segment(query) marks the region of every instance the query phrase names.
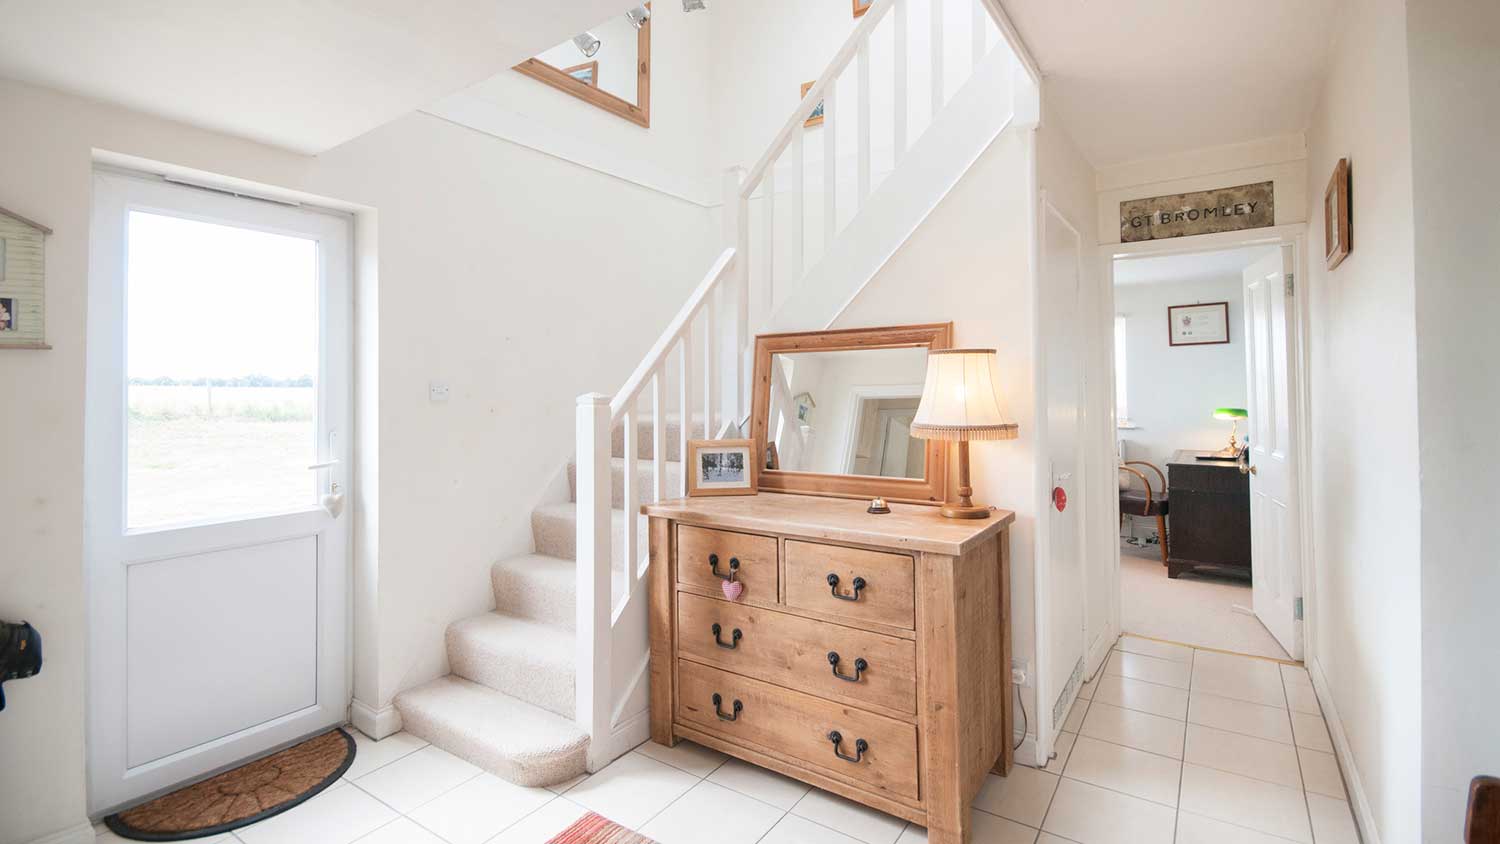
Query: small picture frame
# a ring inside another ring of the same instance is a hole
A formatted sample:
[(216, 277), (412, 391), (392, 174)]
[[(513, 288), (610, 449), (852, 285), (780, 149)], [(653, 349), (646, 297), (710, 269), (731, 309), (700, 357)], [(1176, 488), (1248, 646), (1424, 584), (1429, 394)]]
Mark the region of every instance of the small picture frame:
[(1226, 344), (1230, 342), (1228, 307), (1228, 302), (1169, 306), (1169, 342), (1172, 347), (1183, 346)]
[(776, 443), (772, 441), (767, 443), (766, 452), (765, 469), (770, 470), (778, 470), (781, 468), (779, 462), (779, 451)]
[[(824, 123), (825, 114), (823, 102), (820, 101), (809, 117), (804, 123), (804, 128), (810, 128)], [(801, 97), (805, 98), (807, 94), (817, 81), (811, 81), (802, 84), (801, 89)]]
[(14, 297), (0, 297), (0, 334), (17, 331), (17, 304)]
[(1334, 270), (1350, 254), (1352, 229), (1351, 224), (1350, 193), (1351, 183), (1349, 162), (1347, 158), (1339, 160), (1325, 192), (1324, 221), (1325, 225), (1326, 265), (1328, 270)]
[(689, 497), (740, 495), (754, 495), (757, 491), (760, 468), (752, 439), (729, 439), (725, 440), (689, 440), (689, 459), (687, 468), (687, 489)]
[(853, 12), (853, 17), (858, 18), (862, 16), (868, 11), (874, 0), (852, 0)]

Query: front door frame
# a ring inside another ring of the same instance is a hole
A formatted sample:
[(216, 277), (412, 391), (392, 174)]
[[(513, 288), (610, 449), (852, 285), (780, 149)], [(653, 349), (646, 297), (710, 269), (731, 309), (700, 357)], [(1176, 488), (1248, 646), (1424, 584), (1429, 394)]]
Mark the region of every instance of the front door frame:
[[(1191, 254), (1258, 246), (1291, 247), (1293, 251), (1294, 293), (1290, 301), (1294, 307), (1294, 346), (1291, 364), (1296, 373), (1296, 405), (1293, 420), (1296, 430), (1298, 513), (1302, 559), (1301, 583), (1304, 614), (1301, 640), (1304, 653), (1290, 655), (1306, 663), (1311, 660), (1316, 640), (1314, 606), (1316, 557), (1313, 542), (1313, 500), (1310, 477), (1313, 432), (1310, 412), (1313, 381), (1309, 353), (1309, 309), (1303, 282), (1308, 276), (1307, 224), (1292, 224), (1245, 231), (1200, 235), (1144, 242), (1105, 244), (1099, 247), (1099, 258), (1104, 264), (1104, 294), (1109, 305), (1100, 310), (1111, 317), (1111, 324), (1096, 326), (1096, 330), (1112, 332), (1114, 311), (1114, 265), (1116, 260)], [(1113, 618), (1121, 621), (1120, 592), (1120, 553), (1116, 541), (1110, 570), (1113, 581), (1111, 592), (1114, 598)], [(1110, 343), (1108, 352), (1109, 366), (1105, 381), (1112, 396), (1114, 387), (1114, 346)], [(1111, 516), (1116, 527), (1119, 519), (1117, 498)], [(1111, 414), (1115, 405), (1111, 399)]]

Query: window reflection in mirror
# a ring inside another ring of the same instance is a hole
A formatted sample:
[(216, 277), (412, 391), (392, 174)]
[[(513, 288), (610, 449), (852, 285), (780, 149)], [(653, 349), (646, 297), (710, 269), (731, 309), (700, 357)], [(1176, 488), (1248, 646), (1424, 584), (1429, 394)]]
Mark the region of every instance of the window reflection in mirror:
[(781, 353), (772, 355), (771, 404), (788, 408), (781, 425), (767, 432), (776, 449), (767, 452), (783, 471), (922, 479), (925, 475), (925, 442), (910, 436), (910, 428), (920, 400), (927, 362), (926, 348), (883, 349)]
[(599, 24), (576, 38), (565, 41), (518, 65), (515, 70), (625, 119), (649, 128), (650, 19), (646, 20), (638, 29), (629, 16), (623, 13)]

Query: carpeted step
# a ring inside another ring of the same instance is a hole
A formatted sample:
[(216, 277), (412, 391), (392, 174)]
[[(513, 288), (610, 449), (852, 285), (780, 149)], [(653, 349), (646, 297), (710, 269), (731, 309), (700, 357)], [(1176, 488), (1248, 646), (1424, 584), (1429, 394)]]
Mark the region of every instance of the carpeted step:
[[(675, 460), (681, 457), (681, 434), (682, 428), (679, 416), (674, 414), (667, 417), (664, 431), (666, 451), (669, 460)], [(654, 450), (652, 440), (652, 420), (648, 417), (639, 417), (636, 421), (637, 430), (638, 458), (649, 459), (654, 457)], [(612, 457), (623, 458), (625, 453), (624, 444), (625, 426), (621, 424), (612, 428)], [(694, 416), (689, 432), (689, 439), (706, 439), (702, 418), (700, 414)]]
[[(656, 498), (655, 493), (654, 463), (649, 460), (639, 460), (636, 467), (637, 501), (642, 504), (654, 502)], [(624, 488), (625, 472), (625, 462), (623, 458), (611, 458), (611, 507), (623, 509), (625, 496)], [(673, 460), (664, 462), (667, 498), (679, 498), (682, 473), (682, 463)], [(577, 501), (577, 463), (570, 461), (568, 468), (571, 501)]]
[[(537, 553), (569, 560), (576, 560), (576, 505), (572, 503), (541, 505), (532, 512), (532, 529)], [(611, 550), (613, 567), (618, 570), (623, 569), (623, 542), (625, 513), (619, 509), (611, 509)], [(644, 560), (646, 544), (647, 519), (637, 514), (640, 558)]]
[(493, 612), (460, 620), (447, 627), (446, 642), (450, 666), (453, 674), (565, 717), (575, 713), (574, 680), (575, 645), (572, 630)]
[(521, 786), (540, 787), (565, 782), (585, 773), (588, 736), (569, 718), (561, 717), (516, 698), (450, 675), (398, 694), (393, 702), (402, 717), (403, 729), (506, 780)]
[(492, 565), (491, 578), (496, 604), (496, 611), (571, 630), (576, 624), (576, 606), (577, 578), (575, 561), (542, 554), (527, 554), (498, 561)]

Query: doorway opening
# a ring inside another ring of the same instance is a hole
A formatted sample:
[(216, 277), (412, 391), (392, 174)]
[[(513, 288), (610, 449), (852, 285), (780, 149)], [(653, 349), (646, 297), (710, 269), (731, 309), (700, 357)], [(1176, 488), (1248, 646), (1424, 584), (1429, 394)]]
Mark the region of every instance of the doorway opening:
[(1296, 342), (1292, 244), (1262, 243), (1186, 253), (1155, 251), (1115, 256), (1113, 267), (1115, 384), (1120, 525), (1120, 631), (1194, 646), (1286, 660), (1301, 658), (1300, 514), (1297, 505)]

